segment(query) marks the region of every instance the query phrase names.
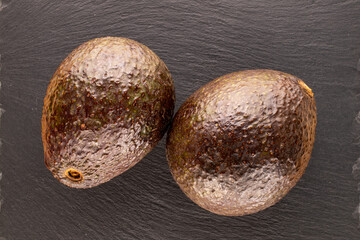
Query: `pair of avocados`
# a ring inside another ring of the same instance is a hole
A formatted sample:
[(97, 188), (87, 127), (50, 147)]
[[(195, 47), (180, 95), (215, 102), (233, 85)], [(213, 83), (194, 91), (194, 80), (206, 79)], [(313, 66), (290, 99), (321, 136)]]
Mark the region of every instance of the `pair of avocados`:
[[(246, 215), (260, 211), (274, 204), (287, 194), (303, 174), (309, 161), (314, 142), (316, 121), (316, 106), (312, 91), (299, 79), (289, 74), (271, 70), (247, 70), (233, 73), (217, 78), (199, 89), (184, 102), (176, 114), (168, 131), (166, 147), (167, 160), (174, 179), (186, 195), (200, 206), (216, 214), (232, 216)], [(172, 78), (166, 65), (155, 53), (145, 46), (133, 40), (117, 37), (106, 37), (91, 40), (76, 48), (60, 65), (50, 82), (44, 101), (42, 121), (42, 137), (44, 148), (44, 156), (46, 165), (56, 178), (65, 185), (76, 188), (90, 188), (106, 182), (135, 165), (158, 143), (168, 129), (174, 112), (175, 92)]]

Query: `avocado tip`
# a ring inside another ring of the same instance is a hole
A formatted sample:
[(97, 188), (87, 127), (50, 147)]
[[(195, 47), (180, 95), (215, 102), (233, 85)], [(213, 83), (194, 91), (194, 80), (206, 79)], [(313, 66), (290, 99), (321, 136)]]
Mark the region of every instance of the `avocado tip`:
[(304, 82), (300, 80), (298, 81), (300, 85), (306, 92), (306, 93), (312, 97), (313, 97), (314, 94), (313, 93), (311, 89), (311, 88), (308, 87), (305, 83), (306, 82)]

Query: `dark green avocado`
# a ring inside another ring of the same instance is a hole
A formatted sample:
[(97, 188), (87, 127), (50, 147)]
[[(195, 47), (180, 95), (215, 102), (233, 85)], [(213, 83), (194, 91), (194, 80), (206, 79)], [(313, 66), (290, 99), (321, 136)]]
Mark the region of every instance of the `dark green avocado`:
[(175, 97), (173, 81), (168, 69), (162, 60), (152, 51), (147, 47), (133, 40), (117, 37), (106, 37), (91, 40), (76, 48), (61, 64), (50, 81), (44, 101), (42, 121), (42, 137), (44, 149), (44, 156), (46, 165), (56, 178), (65, 185), (76, 188), (90, 188), (106, 182), (130, 168), (142, 159), (155, 146), (165, 133), (173, 115)]
[(207, 210), (220, 215), (237, 216), (255, 213), (273, 205), (286, 195), (302, 176), (309, 162), (315, 138), (316, 116), (316, 106), (312, 91), (304, 82), (296, 77), (286, 73), (270, 70), (249, 70), (232, 73), (216, 79), (202, 87), (189, 97), (176, 114), (167, 138), (167, 158), (170, 169), (175, 180), (186, 195), (197, 204)]

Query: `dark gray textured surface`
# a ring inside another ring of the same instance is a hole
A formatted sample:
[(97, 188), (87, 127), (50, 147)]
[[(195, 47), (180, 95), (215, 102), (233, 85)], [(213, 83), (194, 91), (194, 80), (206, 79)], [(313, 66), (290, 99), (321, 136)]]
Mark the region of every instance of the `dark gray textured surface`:
[[(0, 6), (0, 27), (1, 81), (0, 102), (5, 112), (2, 116), (0, 134), (2, 141), (0, 165), (2, 176), (0, 183), (0, 192), (3, 202), (0, 213), (0, 237), (7, 239), (252, 239), (360, 239), (359, 216), (353, 213), (359, 204), (357, 181), (352, 174), (352, 168), (360, 153), (358, 147), (353, 144), (353, 123), (360, 106), (356, 97), (360, 92), (360, 78), (356, 70), (360, 54), (360, 2), (356, 0), (340, 1), (181, 1), (7, 1)], [(243, 217), (228, 217), (218, 216), (203, 210), (187, 199), (173, 180), (167, 166), (163, 141), (135, 167), (109, 182), (93, 189), (83, 190), (70, 189), (56, 181), (44, 165), (40, 123), (43, 99), (49, 80), (62, 60), (78, 45), (92, 38), (109, 35), (132, 38), (148, 46), (162, 58), (169, 68), (174, 78), (177, 96), (176, 109), (194, 91), (204, 84), (218, 76), (243, 69), (270, 68), (290, 73), (304, 80), (315, 94), (318, 111), (318, 123), (314, 150), (306, 173), (294, 189), (275, 206), (256, 214)]]

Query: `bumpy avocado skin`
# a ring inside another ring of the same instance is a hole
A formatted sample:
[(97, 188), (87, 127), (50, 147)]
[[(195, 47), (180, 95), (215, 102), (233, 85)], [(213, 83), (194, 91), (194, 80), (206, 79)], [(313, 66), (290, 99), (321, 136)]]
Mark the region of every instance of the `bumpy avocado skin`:
[[(56, 178), (65, 185), (76, 188), (90, 188), (105, 182), (122, 173), (136, 164), (155, 146), (165, 133), (173, 115), (175, 96), (173, 81), (168, 69), (164, 63), (155, 53), (145, 46), (133, 40), (117, 37), (106, 37), (91, 40), (76, 48), (61, 64), (50, 81), (44, 101), (42, 120), (42, 137), (44, 149), (44, 156), (46, 165)], [(81, 178), (75, 179), (68, 178), (66, 173), (71, 168), (81, 174)]]
[(167, 138), (167, 158), (170, 169), (175, 180), (186, 195), (197, 204), (203, 208), (220, 215), (237, 216), (251, 214), (264, 209), (274, 204), (287, 194), (302, 176), (309, 162), (315, 138), (316, 116), (316, 107), (313, 94), (303, 81), (289, 74), (271, 70), (247, 70), (226, 75), (214, 80), (201, 88), (188, 98), (175, 115), (172, 125)]

